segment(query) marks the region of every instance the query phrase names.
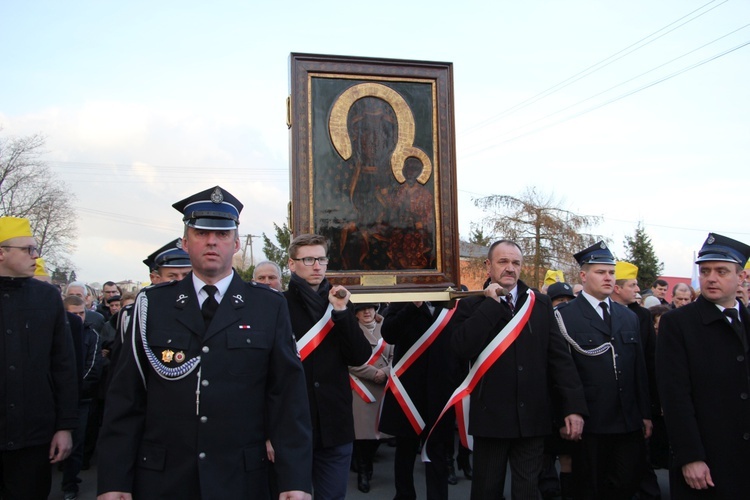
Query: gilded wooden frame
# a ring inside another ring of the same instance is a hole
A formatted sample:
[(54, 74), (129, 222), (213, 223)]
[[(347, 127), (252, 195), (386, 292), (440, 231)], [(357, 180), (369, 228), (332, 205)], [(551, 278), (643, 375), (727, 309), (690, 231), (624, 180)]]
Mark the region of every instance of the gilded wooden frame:
[(332, 282), (343, 284), (351, 289), (370, 292), (444, 289), (459, 282), (456, 176), (452, 76), (452, 64), (446, 63), (301, 54), (290, 55), (290, 91), (287, 119), (290, 130), (291, 226), (293, 234), (318, 233), (328, 237), (330, 262), (327, 276)]

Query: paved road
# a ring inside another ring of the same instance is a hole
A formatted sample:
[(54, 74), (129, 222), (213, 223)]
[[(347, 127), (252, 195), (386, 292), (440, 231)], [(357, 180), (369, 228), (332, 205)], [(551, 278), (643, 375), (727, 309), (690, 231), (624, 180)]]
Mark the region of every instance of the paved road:
[[(395, 494), (395, 489), (393, 485), (393, 468), (394, 448), (384, 445), (379, 448), (375, 461), (373, 478), (371, 482), (371, 491), (366, 494), (358, 491), (356, 473), (350, 473), (347, 500), (392, 500)], [(78, 500), (92, 500), (96, 498), (95, 493), (96, 469), (94, 463), (92, 469), (81, 473), (82, 482)], [(468, 499), (469, 495), (471, 482), (460, 475), (458, 484), (454, 486), (449, 486), (449, 498), (459, 500)], [(415, 485), (419, 499), (426, 499), (424, 480), (424, 466), (415, 455)], [(661, 487), (663, 500), (669, 500), (668, 475), (666, 470), (658, 470), (657, 475)], [(60, 489), (61, 474), (55, 470), (50, 500), (58, 500), (63, 498)], [(509, 480), (506, 484), (505, 498), (510, 499)]]

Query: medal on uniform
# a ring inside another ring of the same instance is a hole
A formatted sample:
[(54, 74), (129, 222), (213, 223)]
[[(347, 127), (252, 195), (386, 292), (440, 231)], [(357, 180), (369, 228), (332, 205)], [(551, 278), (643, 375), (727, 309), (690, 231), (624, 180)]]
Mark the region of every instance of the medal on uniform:
[[(173, 360), (174, 352), (168, 349), (162, 351), (162, 362), (168, 363), (172, 361)], [(184, 358), (184, 353), (183, 355), (183, 360)]]
[(174, 359), (177, 363), (181, 363), (185, 361), (185, 355), (183, 351), (179, 351), (174, 355)]

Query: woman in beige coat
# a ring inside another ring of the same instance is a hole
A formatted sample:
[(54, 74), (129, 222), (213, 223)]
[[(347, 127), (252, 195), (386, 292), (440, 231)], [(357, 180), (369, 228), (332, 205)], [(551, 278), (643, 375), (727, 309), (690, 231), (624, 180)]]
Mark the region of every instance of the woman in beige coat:
[(364, 336), (370, 343), (374, 352), (366, 364), (356, 367), (349, 367), (352, 384), (355, 436), (353, 457), (358, 475), (358, 489), (363, 492), (369, 492), (370, 488), (369, 482), (372, 476), (373, 464), (373, 457), (378, 447), (381, 435), (377, 432), (377, 420), (381, 401), (388, 376), (393, 355), (393, 346), (385, 343), (382, 339), (380, 331), (383, 319), (377, 312), (378, 304), (355, 304), (355, 313)]

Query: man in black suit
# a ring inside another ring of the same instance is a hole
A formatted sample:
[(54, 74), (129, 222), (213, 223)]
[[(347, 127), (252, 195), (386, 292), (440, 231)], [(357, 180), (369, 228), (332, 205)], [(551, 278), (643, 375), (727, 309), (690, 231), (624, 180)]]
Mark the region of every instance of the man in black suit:
[(670, 477), (671, 498), (716, 498), (727, 499), (746, 498), (750, 489), (750, 331), (750, 315), (745, 307), (737, 301), (735, 294), (744, 277), (743, 267), (750, 257), (750, 245), (711, 232), (697, 256), (701, 294), (696, 301), (664, 314), (660, 320), (657, 344), (657, 380), (668, 434), (673, 455)]
[(342, 285), (333, 285), (326, 279), (328, 242), (322, 235), (302, 234), (294, 238), (289, 247), (289, 268), (292, 273), (288, 289), (285, 293), (292, 326), (306, 375), (307, 391), (313, 430), (313, 484), (316, 498), (332, 500), (345, 498), (355, 434), (348, 366), (360, 366), (368, 360), (372, 352), (370, 344), (363, 335), (349, 300), (351, 295)]
[(602, 241), (574, 255), (581, 267), (580, 278), (583, 285), (582, 293), (575, 299), (559, 306), (558, 312), (561, 318), (561, 329), (568, 342), (585, 391), (589, 413), (582, 439), (573, 456), (573, 472), (577, 499), (630, 499), (636, 492), (641, 479), (645, 448), (645, 440), (651, 433), (649, 390), (638, 317), (626, 307), (610, 299), (615, 286), (615, 258)]
[(288, 313), (283, 297), (264, 286), (245, 283), (232, 269), (232, 256), (239, 250), (238, 225), (242, 204), (218, 185), (172, 205), (184, 215), (185, 229), (182, 245), (189, 255), (194, 271), (183, 280), (148, 287), (137, 296), (130, 342), (125, 343), (110, 385), (100, 441), (98, 487), (101, 499), (186, 499), (269, 498), (265, 440), (273, 442), (280, 499), (309, 499), (312, 446), (309, 412), (306, 403), (304, 373), (293, 342)]
[[(516, 314), (521, 314), (521, 320), (508, 338), (517, 333), (517, 337), (484, 374), (471, 397), (469, 423), (469, 433), (474, 437), (474, 470), (471, 498), (476, 500), (502, 497), (507, 463), (511, 463), (512, 479), (511, 490), (513, 499), (535, 499), (539, 496), (538, 479), (542, 464), (544, 437), (553, 432), (553, 416), (563, 437), (573, 440), (580, 438), (583, 427), (583, 418), (587, 413), (582, 387), (566, 345), (558, 329), (549, 297), (531, 289), (519, 279), (523, 263), (521, 249), (513, 241), (499, 240), (490, 247), (486, 263), (491, 282), (485, 289), (484, 295), (462, 299), (452, 320), (452, 348), (463, 362), (474, 361), (499, 336), (503, 335)], [(501, 289), (509, 293), (504, 296), (497, 295)]]

